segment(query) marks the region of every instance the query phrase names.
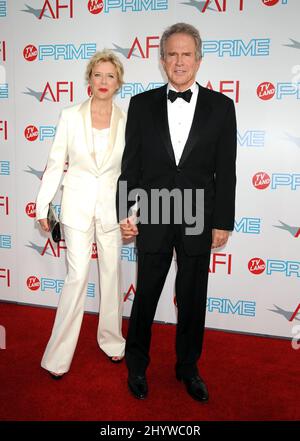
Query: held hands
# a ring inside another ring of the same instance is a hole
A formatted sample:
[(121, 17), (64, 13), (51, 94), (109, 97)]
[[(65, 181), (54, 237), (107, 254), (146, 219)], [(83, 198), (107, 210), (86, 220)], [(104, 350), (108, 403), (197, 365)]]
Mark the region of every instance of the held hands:
[(227, 242), (229, 237), (229, 231), (225, 230), (213, 229), (212, 232), (212, 243), (211, 247), (212, 249), (217, 248), (224, 246)]
[(122, 237), (123, 240), (133, 239), (132, 238), (138, 235), (138, 229), (136, 225), (136, 217), (137, 216), (133, 215), (128, 218), (124, 219), (120, 222), (120, 225)]
[(47, 218), (43, 219), (39, 219), (38, 221), (43, 231), (48, 232), (50, 231), (49, 224)]

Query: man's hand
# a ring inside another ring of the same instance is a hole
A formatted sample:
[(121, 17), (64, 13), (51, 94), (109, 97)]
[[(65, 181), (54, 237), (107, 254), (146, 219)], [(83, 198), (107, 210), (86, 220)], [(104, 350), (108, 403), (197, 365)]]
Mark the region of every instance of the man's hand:
[(138, 235), (138, 230), (136, 226), (136, 216), (134, 215), (122, 220), (120, 223), (121, 232), (123, 240), (126, 240), (131, 239), (137, 235)]
[(211, 247), (212, 249), (217, 248), (224, 246), (227, 242), (229, 237), (229, 231), (225, 230), (213, 229), (212, 232), (212, 243)]
[(43, 231), (48, 232), (50, 231), (49, 224), (47, 218), (43, 219), (41, 219), (38, 221)]

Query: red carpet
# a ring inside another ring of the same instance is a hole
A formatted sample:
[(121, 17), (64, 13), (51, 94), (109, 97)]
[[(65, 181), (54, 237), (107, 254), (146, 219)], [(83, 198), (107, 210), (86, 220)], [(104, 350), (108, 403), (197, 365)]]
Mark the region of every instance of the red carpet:
[[(61, 381), (54, 381), (40, 366), (40, 360), (51, 330), (55, 310), (0, 303), (0, 324), (6, 328), (7, 337), (6, 350), (0, 350), (0, 420), (144, 420), (148, 421), (177, 420), (181, 421), (242, 420), (300, 420), (299, 394), (300, 388), (299, 361), (300, 352), (292, 349), (290, 341), (286, 340), (249, 336), (210, 330), (206, 331), (205, 345), (200, 371), (208, 386), (211, 398), (209, 404), (202, 405), (192, 400), (186, 393), (182, 384), (177, 382), (174, 375), (174, 346), (175, 326), (154, 324), (151, 356), (152, 362), (148, 371), (149, 399), (140, 402), (130, 395), (127, 389), (127, 372), (125, 364), (113, 365), (99, 349), (96, 342), (97, 316), (86, 314), (71, 370)], [(124, 320), (124, 335), (127, 329), (127, 320)]]

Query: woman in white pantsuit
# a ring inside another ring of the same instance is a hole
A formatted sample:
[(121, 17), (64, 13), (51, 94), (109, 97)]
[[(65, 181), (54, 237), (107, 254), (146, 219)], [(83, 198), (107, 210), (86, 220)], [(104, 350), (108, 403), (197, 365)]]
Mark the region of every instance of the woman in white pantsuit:
[(121, 159), (124, 147), (126, 115), (113, 101), (113, 97), (123, 82), (123, 66), (119, 60), (111, 51), (97, 52), (90, 60), (87, 67), (86, 76), (91, 92), (91, 98), (80, 104), (63, 110), (61, 115), (36, 203), (37, 218), (43, 231), (49, 231), (47, 217), (48, 207), (58, 188), (66, 160), (70, 164), (62, 182), (63, 188), (60, 219), (63, 226), (66, 245), (68, 270), (58, 307), (52, 334), (45, 351), (41, 364), (56, 380), (69, 370), (79, 336), (84, 310), (84, 304), (87, 291), (88, 275), (93, 242), (96, 235), (100, 281), (100, 312), (97, 338), (99, 346), (113, 362), (120, 362), (124, 355), (125, 342), (121, 329), (122, 321), (123, 299), (120, 288), (120, 261), (121, 235), (116, 216), (115, 200), (117, 180), (120, 174)]

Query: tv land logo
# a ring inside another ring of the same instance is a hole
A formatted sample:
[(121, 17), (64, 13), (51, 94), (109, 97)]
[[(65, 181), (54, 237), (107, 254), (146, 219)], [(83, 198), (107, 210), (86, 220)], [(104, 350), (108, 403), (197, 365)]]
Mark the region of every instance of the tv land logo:
[(261, 82), (257, 87), (256, 92), (258, 98), (264, 101), (272, 100), (274, 97), (278, 100), (282, 100), (283, 98), (289, 96), (293, 96), (296, 100), (300, 99), (300, 82), (280, 82), (275, 84), (271, 82)]
[[(185, 0), (180, 3), (187, 6), (195, 7), (200, 13), (205, 13), (209, 11), (222, 13), (234, 11), (238, 11), (243, 12), (245, 11), (245, 7), (250, 0), (238, 0), (227, 2), (227, 0), (207, 0), (203, 1), (191, 0)], [(265, 6), (286, 5), (288, 4), (288, 0), (258, 0), (256, 1)], [(253, 0), (250, 1), (253, 3)]]
[(8, 196), (0, 195), (0, 216), (4, 214), (6, 216), (10, 215), (9, 214), (9, 200)]
[(32, 142), (37, 141), (35, 140), (43, 141), (46, 139), (53, 139), (55, 135), (56, 131), (56, 127), (54, 126), (45, 125), (37, 127), (34, 125), (29, 125), (25, 128), (24, 132), (24, 136), (27, 141)]
[(12, 287), (11, 286), (11, 270), (7, 268), (0, 268), (0, 286), (4, 286), (8, 288)]
[[(64, 283), (64, 280), (59, 279), (55, 279), (43, 277), (38, 277), (33, 275), (26, 278), (26, 285), (29, 290), (35, 292), (39, 290), (45, 293), (49, 293), (61, 294)], [(87, 297), (95, 298), (95, 283), (88, 283), (87, 292)]]
[(300, 261), (294, 261), (274, 259), (267, 259), (266, 261), (259, 257), (253, 257), (248, 263), (248, 269), (251, 274), (256, 275), (260, 275), (264, 273), (271, 276), (274, 273), (281, 273), (287, 277), (295, 277), (300, 278)]
[(8, 121), (6, 120), (0, 120), (0, 141), (2, 137), (2, 140), (7, 141), (8, 139)]
[(33, 218), (37, 217), (36, 216), (36, 203), (34, 202), (30, 202), (26, 205), (25, 209), (25, 213), (26, 213), (28, 217)]
[(91, 14), (96, 15), (102, 13), (109, 13), (115, 10), (122, 12), (142, 12), (159, 11), (163, 11), (168, 9), (168, 0), (88, 0), (87, 5), (88, 10)]
[[(40, 102), (46, 101), (59, 102), (66, 101), (72, 103), (74, 100), (74, 85), (73, 81), (58, 81), (50, 84), (48, 81), (44, 88), (41, 92), (36, 91), (27, 87), (28, 91), (23, 93), (36, 98)], [(64, 101), (63, 98), (67, 98)]]
[(288, 232), (295, 238), (299, 238), (300, 236), (300, 226), (292, 226), (285, 223), (279, 220), (278, 222), (282, 225), (274, 225), (275, 228), (278, 228), (284, 230)]
[(75, 45), (71, 43), (66, 44), (62, 44), (40, 45), (36, 46), (32, 44), (26, 45), (23, 51), (23, 56), (26, 61), (30, 62), (38, 60), (38, 61), (42, 61), (50, 59), (57, 60), (69, 60), (88, 59), (94, 55), (97, 49), (96, 43), (82, 43), (78, 45)]
[(0, 41), (0, 61), (5, 62), (6, 60), (6, 42), (4, 41)]
[(254, 187), (259, 190), (264, 190), (270, 187), (271, 190), (276, 190), (282, 187), (287, 187), (293, 191), (297, 190), (300, 186), (300, 174), (296, 173), (274, 173), (270, 175), (266, 172), (260, 171), (255, 174), (252, 178), (252, 183)]

